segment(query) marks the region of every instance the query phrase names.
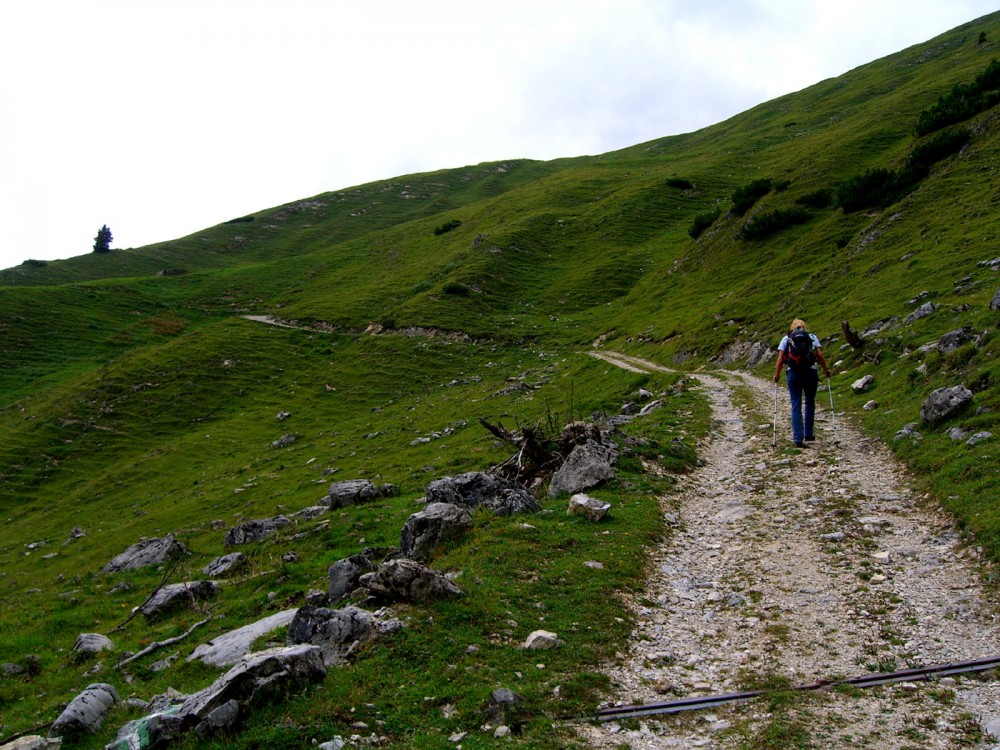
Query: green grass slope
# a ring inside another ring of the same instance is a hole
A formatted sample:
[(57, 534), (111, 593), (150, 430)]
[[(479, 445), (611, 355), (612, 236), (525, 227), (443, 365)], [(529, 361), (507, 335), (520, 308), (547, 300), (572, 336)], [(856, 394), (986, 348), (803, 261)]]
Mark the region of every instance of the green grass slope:
[[(163, 570), (105, 577), (99, 567), (140, 537), (174, 532), (194, 552), (174, 575), (194, 577), (222, 548), (222, 526), (311, 506), (333, 479), (362, 477), (400, 485), (400, 496), (314, 520), (250, 550), (251, 571), (208, 607), (214, 618), (190, 645), (297, 602), (309, 588), (324, 588), (327, 566), (365, 546), (392, 545), (430, 479), (488, 466), (506, 456), (476, 419), (549, 426), (617, 408), (641, 385), (666, 394), (666, 407), (630, 430), (651, 442), (640, 450), (671, 471), (683, 471), (707, 425), (707, 407), (669, 377), (627, 374), (583, 355), (594, 341), (683, 367), (707, 365), (735, 344), (776, 343), (792, 317), (804, 317), (824, 339), (839, 409), (894, 446), (935, 499), (950, 508), (992, 559), (1000, 560), (1000, 483), (990, 441), (971, 447), (946, 435), (951, 427), (1000, 435), (996, 328), (1000, 313), (988, 307), (1000, 280), (989, 260), (1000, 256), (995, 217), (999, 111), (990, 106), (941, 132), (963, 132), (964, 146), (935, 159), (907, 189), (856, 212), (815, 197), (843, 195), (844, 183), (877, 168), (901, 174), (939, 135), (915, 136), (917, 119), (957, 85), (973, 82), (1000, 52), (1000, 14), (994, 14), (839, 77), (762, 105), (713, 127), (595, 157), (539, 162), (518, 160), (409, 176), (317, 196), (153, 246), (0, 271), (0, 663), (28, 665), (26, 674), (0, 681), (0, 738), (52, 721), (73, 693), (98, 678), (145, 699), (171, 686), (189, 692), (213, 677), (183, 662), (157, 673), (147, 657), (125, 676), (107, 658), (98, 677), (68, 652), (78, 632), (111, 632), (160, 580)], [(524, 520), (477, 515), (475, 532), (436, 556), (433, 566), (457, 572), (468, 596), (460, 603), (403, 609), (408, 630), (331, 673), (320, 688), (268, 707), (225, 747), (293, 747), (340, 733), (362, 719), (398, 747), (439, 747), (453, 731), (480, 724), (478, 710), (493, 689), (511, 686), (529, 699), (518, 729), (524, 747), (563, 747), (571, 738), (550, 725), (587, 713), (604, 685), (596, 669), (631, 630), (618, 611), (616, 593), (641, 587), (642, 547), (664, 533), (654, 495), (671, 480), (643, 474), (638, 456), (628, 456), (618, 480), (598, 493), (615, 504), (612, 522), (597, 527), (564, 518), (561, 501), (545, 501), (546, 512)], [(933, 389), (961, 383), (974, 391), (973, 407), (942, 425), (922, 426), (923, 440), (893, 440)], [(114, 635), (120, 652), (182, 633), (205, 613), (185, 611), (152, 624), (133, 619)], [(572, 635), (573, 648), (547, 656), (542, 669), (516, 645), (538, 627)], [(891, 317), (897, 320), (858, 351), (841, 346), (841, 320), (858, 330)], [(963, 326), (971, 340), (948, 355), (924, 346)], [(760, 179), (770, 181), (757, 202), (741, 213), (733, 194)], [(135, 712), (122, 708), (85, 747), (99, 747)], [(904, 323), (918, 299), (937, 305), (932, 316)], [(848, 386), (866, 373), (875, 376), (874, 390), (856, 395)], [(242, 315), (268, 315), (299, 328), (282, 328), (244, 320)], [(298, 438), (287, 449), (271, 447), (285, 433)], [(493, 739), (469, 736), (463, 746), (486, 746)], [(518, 381), (531, 389), (494, 395)]]

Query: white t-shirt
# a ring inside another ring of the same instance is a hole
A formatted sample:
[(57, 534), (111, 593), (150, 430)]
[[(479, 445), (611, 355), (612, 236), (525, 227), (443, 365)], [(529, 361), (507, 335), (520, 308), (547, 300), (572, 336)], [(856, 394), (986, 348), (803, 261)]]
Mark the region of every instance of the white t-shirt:
[[(787, 352), (789, 341), (789, 336), (785, 334), (778, 346), (778, 350), (781, 352)], [(821, 343), (817, 336), (813, 333), (809, 333), (810, 339), (811, 339), (814, 351), (821, 348)], [(811, 365), (811, 369), (818, 369), (816, 361)]]

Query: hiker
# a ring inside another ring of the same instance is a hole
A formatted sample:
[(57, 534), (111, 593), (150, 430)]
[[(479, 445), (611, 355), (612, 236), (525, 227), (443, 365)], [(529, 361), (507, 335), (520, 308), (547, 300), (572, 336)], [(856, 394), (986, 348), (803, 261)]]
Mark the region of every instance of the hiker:
[[(830, 378), (830, 371), (823, 355), (819, 338), (807, 331), (806, 324), (800, 319), (792, 320), (790, 333), (783, 337), (778, 347), (779, 355), (773, 380), (777, 385), (783, 367), (787, 366), (786, 380), (790, 396), (793, 439), (795, 446), (800, 448), (804, 447), (804, 441), (815, 441), (814, 428), (815, 398), (819, 382), (817, 363), (821, 365), (827, 378)], [(805, 418), (803, 422), (802, 408), (803, 396), (805, 397)]]

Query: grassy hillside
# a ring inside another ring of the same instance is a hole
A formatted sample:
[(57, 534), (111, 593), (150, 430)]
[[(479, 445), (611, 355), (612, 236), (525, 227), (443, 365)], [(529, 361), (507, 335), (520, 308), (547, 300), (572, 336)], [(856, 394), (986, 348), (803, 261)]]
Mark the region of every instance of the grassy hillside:
[[(163, 571), (104, 577), (99, 567), (140, 537), (175, 532), (194, 553), (176, 574), (193, 576), (222, 549), (222, 532), (213, 527), (297, 510), (315, 502), (332, 479), (362, 477), (400, 485), (401, 496), (308, 523), (252, 550), (251, 574), (211, 604), (212, 624), (187, 647), (274, 610), (300, 603), (309, 588), (323, 588), (328, 565), (362, 547), (394, 543), (430, 479), (487, 466), (506, 457), (476, 419), (550, 425), (617, 409), (640, 385), (668, 394), (667, 407), (629, 429), (652, 441), (647, 458), (681, 471), (706, 427), (707, 407), (671, 377), (626, 374), (583, 355), (593, 342), (683, 367), (706, 366), (734, 344), (776, 343), (792, 317), (802, 317), (824, 338), (839, 409), (894, 445), (935, 499), (951, 509), (992, 559), (1000, 559), (999, 481), (990, 440), (971, 448), (945, 434), (953, 426), (1000, 435), (996, 328), (1000, 314), (988, 307), (1000, 277), (986, 261), (1000, 257), (995, 217), (999, 111), (993, 105), (934, 133), (915, 136), (918, 120), (957, 84), (970, 84), (1000, 55), (1000, 14), (991, 15), (922, 44), (691, 134), (666, 138), (605, 155), (549, 162), (513, 161), (397, 178), (270, 209), (156, 246), (7, 269), (0, 279), (0, 663), (21, 664), (30, 653), (41, 657), (26, 677), (0, 680), (0, 738), (55, 719), (61, 705), (88, 682), (105, 679), (138, 696), (203, 687), (211, 676), (182, 662), (161, 673), (141, 661), (129, 684), (108, 659), (98, 678), (68, 652), (78, 632), (112, 631), (158, 582)], [(464, 603), (406, 609), (406, 635), (365, 652), (312, 693), (269, 708), (226, 746), (289, 747), (343, 733), (361, 719), (399, 746), (434, 747), (470, 721), (493, 689), (509, 686), (528, 697), (520, 742), (529, 747), (563, 747), (568, 739), (550, 725), (588, 712), (603, 685), (594, 670), (631, 629), (616, 608), (614, 592), (639, 586), (643, 545), (662, 533), (653, 494), (669, 480), (644, 474), (633, 456), (617, 482), (599, 493), (615, 504), (614, 521), (598, 528), (564, 519), (561, 500), (527, 521), (478, 515), (474, 535), (435, 558), (434, 567), (461, 572)], [(880, 169), (898, 177), (948, 137), (963, 144), (934, 157), (917, 179), (861, 210), (844, 210), (845, 183)], [(892, 439), (933, 389), (961, 383), (975, 392), (973, 407), (945, 424), (921, 428), (922, 441)], [(181, 633), (204, 615), (189, 611), (151, 625), (135, 619), (114, 636), (121, 652)], [(529, 631), (540, 627), (574, 634), (574, 648), (552, 655), (542, 670), (516, 647)], [(857, 331), (894, 316), (899, 319), (858, 351), (841, 346), (842, 319)], [(975, 338), (948, 355), (919, 348), (964, 325)], [(757, 180), (763, 195), (743, 213), (732, 199)], [(866, 373), (876, 376), (874, 390), (855, 395), (848, 386)], [(904, 318), (927, 300), (938, 306), (930, 316), (904, 324)], [(299, 329), (272, 327), (240, 317), (270, 315)], [(527, 391), (494, 396), (513, 381), (530, 385)], [(298, 437), (288, 449), (270, 445), (285, 433)], [(111, 738), (111, 727), (82, 747), (97, 747)], [(599, 573), (581, 565), (590, 559), (606, 563)], [(136, 716), (119, 709), (111, 725)], [(493, 741), (469, 736), (467, 748)], [(109, 592), (122, 579), (132, 590)]]

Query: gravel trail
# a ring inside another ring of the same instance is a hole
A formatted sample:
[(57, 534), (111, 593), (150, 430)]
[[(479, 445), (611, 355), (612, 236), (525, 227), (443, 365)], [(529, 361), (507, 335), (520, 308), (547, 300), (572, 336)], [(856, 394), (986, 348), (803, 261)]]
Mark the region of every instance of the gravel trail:
[[(997, 609), (980, 582), (978, 553), (964, 545), (950, 518), (909, 487), (905, 472), (884, 447), (858, 433), (838, 413), (835, 440), (824, 391), (817, 397), (817, 441), (801, 451), (790, 448), (786, 390), (780, 390), (776, 449), (772, 444), (774, 385), (744, 373), (692, 374), (712, 407), (714, 427), (699, 452), (705, 463), (660, 501), (672, 530), (662, 545), (649, 551), (650, 573), (645, 594), (627, 602), (639, 621), (627, 651), (606, 667), (616, 693), (608, 705), (629, 705), (740, 691), (775, 679), (793, 685), (1000, 655)], [(917, 748), (1000, 747), (985, 728), (1000, 732), (1000, 675), (996, 672), (860, 690), (807, 693), (775, 711), (766, 698), (705, 712), (584, 726), (581, 731), (592, 747), (669, 748), (779, 747), (764, 743), (764, 737), (782, 737), (781, 747), (910, 749)], [(637, 358), (602, 353), (595, 355), (618, 366), (644, 371), (665, 368)]]

